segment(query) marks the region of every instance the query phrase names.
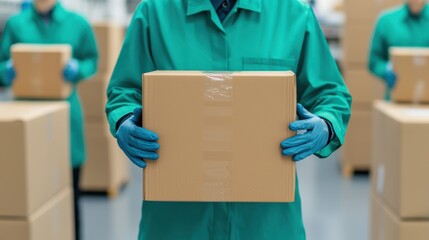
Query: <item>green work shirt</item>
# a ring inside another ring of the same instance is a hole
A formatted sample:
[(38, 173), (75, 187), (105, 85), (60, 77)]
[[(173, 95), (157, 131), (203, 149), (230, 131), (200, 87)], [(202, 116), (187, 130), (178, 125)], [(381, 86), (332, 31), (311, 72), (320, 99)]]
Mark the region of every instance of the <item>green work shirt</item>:
[[(421, 13), (417, 15), (413, 15), (410, 11), (408, 4), (404, 4), (404, 5), (386, 12), (380, 16), (373, 35), (372, 44), (369, 57), (368, 67), (372, 73), (384, 81), (386, 73), (386, 67), (390, 60), (389, 49), (392, 47), (429, 47), (429, 8), (428, 4), (425, 5)], [(386, 98), (390, 98), (390, 91), (386, 86)]]
[[(126, 35), (125, 41), (107, 91), (108, 99), (106, 110), (112, 134), (116, 136), (116, 124), (124, 116), (132, 112), (134, 108), (142, 106), (142, 73), (159, 70), (244, 71), (248, 70), (277, 71), (291, 70), (297, 73), (297, 91), (298, 101), (315, 114), (328, 120), (332, 123), (336, 136), (324, 149), (316, 154), (320, 157), (326, 157), (342, 145), (350, 114), (351, 97), (345, 85), (312, 10), (308, 5), (296, 0), (238, 0), (233, 9), (222, 23), (209, 0), (144, 0), (137, 8)], [(197, 203), (155, 202), (143, 201), (139, 239), (149, 240), (154, 239), (166, 240), (175, 239), (198, 240), (205, 239), (258, 240), (267, 239), (302, 240), (306, 238), (302, 219), (300, 194), (297, 183), (295, 203)]]
[[(6, 62), (11, 59), (11, 54), (10, 50), (12, 45), (17, 43), (38, 44), (69, 44), (72, 48), (72, 55), (79, 63), (79, 69), (78, 80), (86, 79), (96, 72), (97, 62), (98, 57), (95, 39), (92, 29), (88, 22), (80, 16), (64, 9), (58, 2), (53, 9), (51, 21), (47, 24), (42, 17), (37, 13), (34, 7), (14, 16), (7, 22), (0, 44), (0, 73), (6, 69)], [(86, 154), (84, 140), (84, 135), (82, 110), (76, 90), (76, 83), (71, 94), (67, 99), (70, 105), (71, 147), (71, 161), (72, 167), (79, 167), (85, 162)], [(5, 86), (4, 82), (0, 75), (0, 86)]]

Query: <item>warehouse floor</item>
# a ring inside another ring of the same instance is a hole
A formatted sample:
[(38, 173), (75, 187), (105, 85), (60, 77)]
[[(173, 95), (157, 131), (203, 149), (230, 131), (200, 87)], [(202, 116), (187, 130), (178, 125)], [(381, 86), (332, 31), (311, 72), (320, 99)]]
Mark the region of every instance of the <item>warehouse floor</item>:
[[(343, 180), (338, 163), (334, 157), (322, 160), (310, 158), (298, 164), (298, 170), (303, 206), (304, 219), (307, 232), (307, 239), (312, 240), (369, 240), (369, 211), (370, 183), (367, 175), (356, 176), (351, 180)], [(102, 196), (84, 196), (82, 203), (84, 240), (100, 240), (137, 239), (141, 202), (141, 170), (132, 166), (131, 176), (132, 180), (116, 199), (110, 200)]]

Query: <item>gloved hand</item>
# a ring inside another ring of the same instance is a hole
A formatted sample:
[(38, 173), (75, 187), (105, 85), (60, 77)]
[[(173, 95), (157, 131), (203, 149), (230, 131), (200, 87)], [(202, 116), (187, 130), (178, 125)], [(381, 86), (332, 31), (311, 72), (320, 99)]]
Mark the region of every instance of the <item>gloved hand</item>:
[(282, 150), (282, 154), (288, 156), (292, 156), (294, 161), (299, 161), (306, 158), (322, 149), (327, 145), (329, 138), (329, 128), (327, 124), (323, 119), (319, 117), (314, 115), (306, 110), (301, 104), (297, 104), (297, 110), (298, 116), (300, 120), (290, 123), (289, 128), (293, 131), (304, 130), (308, 131), (306, 133), (297, 135), (289, 138), (285, 140), (281, 143)]
[(64, 79), (68, 82), (75, 83), (77, 79), (77, 77), (79, 73), (79, 62), (75, 59), (71, 59), (67, 64), (63, 72)]
[(2, 78), (3, 76), (4, 83), (6, 86), (10, 86), (14, 80), (16, 76), (16, 73), (14, 69), (12, 60), (9, 60), (6, 64), (6, 68), (4, 72)]
[(391, 63), (389, 62), (386, 67), (385, 79), (387, 86), (391, 89), (395, 88), (397, 77), (393, 69), (393, 67)]
[(129, 159), (136, 165), (141, 168), (146, 167), (146, 163), (143, 159), (153, 160), (157, 160), (159, 156), (158, 157), (157, 150), (161, 147), (157, 142), (158, 138), (157, 134), (147, 129), (141, 127), (143, 122), (141, 121), (142, 115), (142, 108), (135, 108), (132, 116), (125, 120), (119, 127), (117, 131), (117, 141), (120, 147), (124, 152)]

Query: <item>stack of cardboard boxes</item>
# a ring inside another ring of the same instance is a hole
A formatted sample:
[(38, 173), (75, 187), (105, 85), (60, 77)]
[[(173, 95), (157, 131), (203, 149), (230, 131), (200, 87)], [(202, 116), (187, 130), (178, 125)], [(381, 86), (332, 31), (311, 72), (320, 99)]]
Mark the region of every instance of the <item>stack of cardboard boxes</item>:
[(355, 170), (369, 170), (371, 160), (371, 117), (372, 119), (371, 106), (372, 102), (376, 99), (382, 99), (384, 96), (384, 86), (381, 80), (375, 78), (369, 72), (367, 66), (372, 36), (378, 16), (382, 11), (398, 5), (403, 4), (403, 0), (345, 0), (345, 8), (346, 22), (344, 28), (343, 40), (342, 44), (344, 53), (343, 66), (343, 74), (347, 85), (353, 97), (353, 113), (350, 122), (343, 151), (341, 162), (343, 169), (343, 175), (350, 178)]
[(429, 239), (429, 189), (427, 185), (429, 178), (428, 172), (429, 164), (427, 153), (428, 147), (427, 141), (429, 134), (429, 106), (423, 105), (400, 104), (377, 101), (374, 105), (374, 129), (373, 138), (374, 142), (372, 168), (372, 207), (371, 212), (372, 216), (371, 225), (372, 230), (371, 235), (371, 240), (424, 240)]
[(99, 53), (99, 62), (97, 75), (81, 84), (78, 89), (84, 111), (86, 144), (87, 148), (87, 161), (83, 169), (81, 187), (83, 191), (96, 191), (107, 192), (109, 196), (115, 196), (122, 185), (129, 180), (129, 164), (116, 142), (109, 132), (109, 128), (104, 109), (107, 101), (106, 92), (109, 81), (123, 42), (124, 32), (123, 27), (112, 24), (104, 23), (102, 24), (93, 24), (93, 28), (97, 41)]
[(0, 239), (36, 240), (74, 240), (74, 233), (73, 210), (71, 184), (69, 122), (69, 107), (67, 103), (53, 102), (6, 102), (0, 104), (0, 190), (1, 194), (0, 201)]

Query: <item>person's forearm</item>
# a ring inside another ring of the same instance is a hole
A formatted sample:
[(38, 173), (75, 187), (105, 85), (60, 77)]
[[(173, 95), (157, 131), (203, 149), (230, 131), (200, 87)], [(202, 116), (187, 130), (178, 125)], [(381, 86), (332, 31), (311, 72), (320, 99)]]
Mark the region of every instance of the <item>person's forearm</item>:
[(97, 62), (96, 58), (92, 58), (90, 59), (82, 60), (78, 60), (79, 64), (78, 82), (82, 80), (90, 78), (90, 77), (96, 73), (97, 69)]
[(384, 79), (386, 73), (386, 69), (388, 62), (389, 61), (378, 59), (373, 59), (375, 60), (371, 60), (369, 66), (370, 71), (376, 76), (380, 78), (380, 79)]
[(9, 87), (6, 83), (4, 78), (5, 74), (5, 71), (7, 71), (7, 62), (9, 61), (0, 61), (0, 87)]

